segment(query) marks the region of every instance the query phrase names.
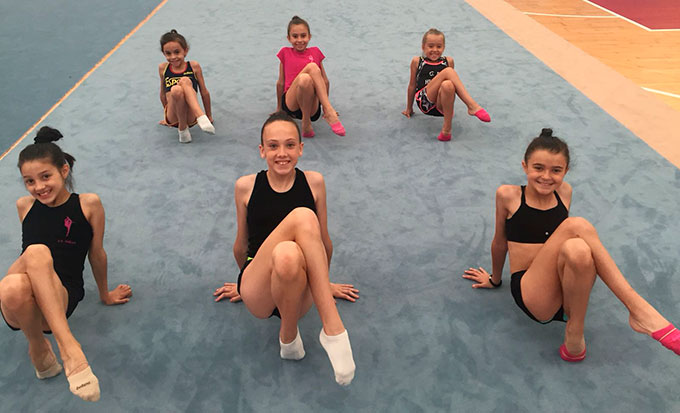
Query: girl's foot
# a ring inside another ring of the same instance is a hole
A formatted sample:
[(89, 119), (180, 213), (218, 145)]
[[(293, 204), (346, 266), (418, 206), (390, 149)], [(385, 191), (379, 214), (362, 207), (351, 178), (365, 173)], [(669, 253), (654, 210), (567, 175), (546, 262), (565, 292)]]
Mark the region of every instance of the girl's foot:
[(210, 121), (207, 115), (201, 115), (196, 119), (197, 123), (201, 130), (207, 133), (211, 134), (215, 134), (215, 130), (214, 126)]
[(89, 365), (87, 366), (76, 373), (66, 376), (69, 383), (69, 388), (72, 393), (84, 400), (94, 402), (98, 401), (100, 397), (100, 391), (98, 379), (93, 373)]
[(441, 132), (440, 133), (437, 137), (438, 140), (441, 141), (450, 141), (452, 137), (451, 133), (447, 133)]
[(680, 355), (680, 331), (671, 324), (667, 326), (650, 334), (654, 339), (658, 341), (665, 347), (679, 355)]
[(62, 367), (59, 363), (53, 351), (49, 340), (45, 339), (45, 344), (46, 350), (34, 356), (32, 351), (28, 351), (38, 379), (45, 379), (53, 377), (57, 375), (62, 371)]
[(562, 354), (562, 346), (570, 355), (579, 355), (583, 354), (583, 357), (585, 357), (585, 352), (586, 346), (585, 339), (583, 333), (583, 325), (579, 328), (570, 324), (568, 321), (565, 330), (565, 338), (560, 351)]
[(193, 140), (192, 139), (188, 126), (187, 128), (183, 130), (179, 130), (179, 142), (182, 143), (189, 143)]
[(332, 365), (335, 374), (335, 378), (337, 383), (344, 386), (349, 385), (354, 377), (355, 371), (355, 364), (353, 358), (351, 346), (349, 340), (348, 334), (346, 330), (339, 334), (334, 336), (327, 336), (322, 328), (319, 336), (320, 342), (327, 353)]
[(487, 111), (480, 106), (476, 106), (478, 107), (468, 109), (468, 114), (472, 116), (475, 116), (480, 120), (484, 122), (490, 122), (491, 120), (490, 116)]
[(337, 112), (331, 112), (323, 115), (324, 118), (330, 126), (333, 132), (337, 135), (341, 136), (345, 136), (346, 132), (338, 117)]
[(302, 122), (302, 137), (307, 138), (313, 138), (315, 135), (315, 133), (312, 126), (311, 121), (307, 122)]

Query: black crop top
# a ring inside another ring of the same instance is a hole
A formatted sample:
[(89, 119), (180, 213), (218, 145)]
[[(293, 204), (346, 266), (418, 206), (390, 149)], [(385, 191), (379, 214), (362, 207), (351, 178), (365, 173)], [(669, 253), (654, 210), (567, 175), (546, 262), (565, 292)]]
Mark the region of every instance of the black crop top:
[(505, 222), (506, 236), (508, 241), (523, 243), (545, 243), (550, 236), (555, 230), (568, 216), (568, 211), (566, 207), (562, 202), (557, 192), (553, 192), (558, 204), (554, 207), (547, 210), (541, 210), (528, 206), (525, 199), (525, 186), (521, 186), (521, 204), (517, 211)]
[(22, 252), (29, 246), (35, 244), (42, 244), (48, 247), (52, 255), (54, 268), (63, 285), (69, 290), (77, 293), (79, 300), (84, 297), (83, 280), (84, 260), (89, 250), (93, 235), (93, 231), (82, 210), (78, 193), (72, 193), (66, 203), (55, 207), (49, 207), (36, 200), (22, 222)]
[(316, 212), (315, 204), (312, 192), (306, 179), (304, 172), (296, 168), (296, 176), (292, 187), (286, 192), (280, 193), (273, 190), (269, 184), (265, 170), (257, 174), (253, 190), (247, 208), (248, 246), (248, 257), (255, 257), (256, 252), (267, 237), (292, 210), (298, 207), (306, 207)]

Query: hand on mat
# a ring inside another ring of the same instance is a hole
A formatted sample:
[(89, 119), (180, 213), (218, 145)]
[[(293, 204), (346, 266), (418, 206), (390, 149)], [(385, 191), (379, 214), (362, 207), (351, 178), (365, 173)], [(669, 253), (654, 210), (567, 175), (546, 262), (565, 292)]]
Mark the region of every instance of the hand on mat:
[(476, 282), (478, 283), (472, 285), (472, 288), (494, 288), (489, 281), (490, 274), (485, 270), (481, 267), (477, 268), (478, 269), (472, 268), (466, 269), (462, 277)]
[(340, 284), (330, 283), (332, 292), (334, 298), (339, 298), (344, 299), (351, 302), (355, 302), (359, 297), (359, 290), (355, 288), (352, 284)]
[(164, 120), (166, 119), (163, 119), (159, 121), (159, 124), (165, 126), (169, 126), (167, 127), (171, 126)]
[(108, 292), (108, 296), (102, 301), (107, 305), (115, 305), (127, 303), (132, 295), (132, 291), (130, 286), (125, 284), (120, 284), (114, 289)]
[(411, 108), (410, 108), (403, 111), (402, 110), (402, 114), (408, 118), (410, 118), (413, 113), (413, 109)]
[(237, 287), (236, 283), (225, 282), (222, 287), (216, 289), (213, 295), (216, 296), (215, 301), (216, 302), (226, 298), (230, 298), (230, 302), (236, 302), (241, 301), (241, 297), (237, 291)]

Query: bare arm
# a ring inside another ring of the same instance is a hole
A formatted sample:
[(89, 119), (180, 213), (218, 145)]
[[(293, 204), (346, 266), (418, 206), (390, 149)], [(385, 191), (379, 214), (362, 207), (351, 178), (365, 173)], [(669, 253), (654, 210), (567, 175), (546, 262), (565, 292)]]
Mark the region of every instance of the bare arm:
[(130, 287), (126, 285), (121, 285), (110, 291), (108, 290), (107, 271), (107, 255), (103, 246), (103, 239), (105, 227), (105, 212), (99, 197), (95, 194), (81, 194), (80, 197), (81, 206), (86, 217), (92, 228), (93, 236), (88, 253), (88, 257), (97, 286), (101, 301), (108, 305), (127, 303), (132, 293)]
[(498, 188), (496, 192), (495, 234), (491, 244), (492, 276), (494, 284), (500, 283), (502, 278), (502, 272), (508, 249), (506, 232), (505, 231), (505, 222), (508, 215), (507, 202), (509, 194), (512, 189), (511, 186), (504, 185)]
[(409, 83), (407, 89), (407, 100), (406, 109), (402, 112), (408, 119), (414, 113), (412, 108), (414, 101), (416, 89), (416, 74), (419, 61), (419, 57), (414, 57), (411, 62), (410, 67), (410, 76)]
[(213, 122), (213, 119), (211, 109), (211, 103), (210, 94), (205, 84), (205, 81), (202, 73), (202, 69), (198, 62), (194, 61), (191, 61), (192, 69), (193, 67), (194, 74), (197, 80), (202, 101), (205, 112), (210, 121)]
[(163, 107), (164, 109), (167, 105), (167, 100), (165, 88), (164, 73), (168, 63), (161, 63), (158, 68), (159, 72), (160, 80), (160, 99)]
[(279, 71), (279, 76), (276, 83), (277, 105), (277, 112), (282, 110), (282, 104), (281, 99), (284, 92), (285, 80), (283, 64), (280, 62)]
[(234, 196), (236, 205), (237, 221), (237, 233), (233, 248), (234, 257), (239, 268), (242, 268), (245, 263), (247, 258), (248, 240), (247, 215), (247, 203), (253, 188), (255, 179), (255, 174), (241, 177), (236, 182), (234, 192)]
[(454, 68), (454, 61), (452, 57), (451, 56), (447, 56), (446, 58), (447, 60), (447, 64), (448, 62), (449, 67)]
[(322, 62), (319, 62), (319, 65), (322, 77), (324, 80), (325, 85), (327, 94), (329, 94), (329, 81), (325, 71), (325, 69)]
[(311, 188), (315, 200), (316, 214), (319, 220), (321, 236), (327, 255), (329, 268), (333, 251), (333, 247), (328, 230), (327, 217), (327, 213), (326, 194), (324, 178), (320, 173), (313, 171), (305, 171), (305, 175)]

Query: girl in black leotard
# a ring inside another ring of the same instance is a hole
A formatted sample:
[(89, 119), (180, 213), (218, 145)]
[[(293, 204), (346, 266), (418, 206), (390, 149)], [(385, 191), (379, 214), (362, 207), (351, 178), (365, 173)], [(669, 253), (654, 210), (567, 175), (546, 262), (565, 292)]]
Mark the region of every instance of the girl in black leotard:
[(280, 356), (285, 359), (298, 360), (304, 358), (305, 352), (297, 324), (314, 303), (317, 308), (323, 325), (319, 338), (330, 359), (337, 383), (348, 386), (354, 376), (355, 366), (348, 334), (340, 317), (333, 297), (356, 300), (358, 291), (351, 285), (329, 283), (329, 267), (333, 249), (328, 231), (325, 186), (323, 176), (317, 172), (297, 170), (296, 164), (303, 151), (299, 128), (294, 120), (285, 113), (276, 112), (266, 121), (261, 132), (260, 156), (267, 161), (268, 170), (242, 177), (237, 180), (234, 191), (238, 229), (233, 249), (235, 259), (241, 270), (237, 284), (226, 283), (215, 291), (216, 301), (227, 297), (236, 302), (242, 298), (250, 313), (259, 318), (267, 318), (275, 314), (281, 318), (279, 334)]
[(532, 319), (544, 323), (554, 320), (566, 321), (565, 338), (559, 350), (560, 356), (566, 361), (582, 361), (586, 354), (584, 325), (589, 296), (597, 274), (629, 311), (629, 322), (634, 331), (652, 336), (680, 356), (680, 332), (630, 286), (601, 242), (593, 226), (583, 218), (567, 217), (572, 195), (571, 186), (563, 181), (569, 166), (569, 153), (567, 145), (560, 139), (552, 136), (552, 130), (544, 129), (539, 137), (533, 140), (526, 151), (522, 165), (527, 177), (527, 188), (514, 185), (502, 185), (496, 191), (496, 229), (491, 248), (493, 273), (489, 274), (481, 267), (467, 269), (462, 277), (475, 281), (472, 288), (492, 288), (500, 286), (502, 270), (507, 252), (510, 258), (511, 290), (518, 305)]
[(432, 28), (424, 34), (422, 41), (422, 56), (415, 56), (412, 60), (410, 66), (410, 80), (407, 89), (407, 105), (402, 114), (409, 119), (413, 113), (414, 98), (423, 113), (432, 116), (440, 116), (444, 117), (441, 131), (437, 138), (441, 141), (451, 140), (452, 120), (454, 113), (454, 101), (457, 94), (467, 107), (468, 114), (476, 117), (485, 122), (490, 122), (490, 115), (470, 96), (454, 68), (453, 58), (444, 56), (445, 38), (443, 33), (436, 29)]
[(85, 256), (88, 256), (102, 301), (108, 305), (126, 303), (132, 294), (129, 285), (120, 285), (109, 292), (107, 285), (107, 258), (103, 246), (104, 224), (104, 210), (98, 196), (92, 193), (80, 194), (71, 193), (71, 171), (75, 159), (52, 142), (63, 136), (55, 129), (43, 126), (35, 139), (36, 143), (28, 146), (20, 153), (18, 165), (25, 185), (30, 194), (16, 201), (23, 234), (22, 254), (10, 267), (6, 275), (0, 282), (0, 308), (6, 324), (14, 330), (21, 330), (28, 340), (30, 356), (38, 378), (44, 379), (58, 375), (62, 369), (44, 333), (54, 333), (71, 392), (88, 401), (98, 401), (100, 392), (98, 382), (94, 375), (80, 346), (70, 331), (67, 320), (84, 294), (82, 274)]

